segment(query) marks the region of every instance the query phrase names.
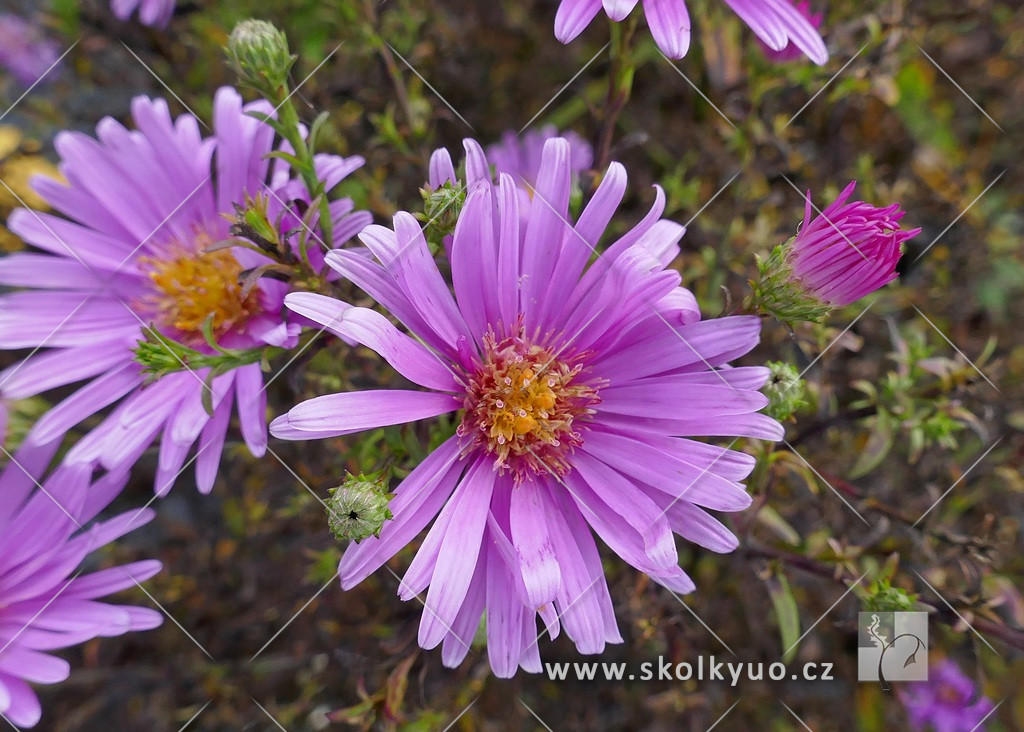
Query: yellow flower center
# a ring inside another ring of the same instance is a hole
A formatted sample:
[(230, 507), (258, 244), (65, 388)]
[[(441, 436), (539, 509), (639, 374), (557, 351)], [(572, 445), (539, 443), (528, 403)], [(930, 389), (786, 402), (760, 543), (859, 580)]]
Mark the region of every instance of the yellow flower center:
[(213, 333), (218, 336), (242, 326), (259, 308), (259, 296), (255, 289), (243, 297), (239, 279), (243, 268), (228, 248), (210, 252), (203, 251), (212, 241), (208, 234), (198, 235), (193, 247), (176, 244), (169, 248), (167, 257), (140, 259), (152, 285), (152, 291), (142, 299), (141, 307), (159, 329), (169, 331), (191, 345), (205, 342), (202, 332), (204, 323), (210, 318)]
[(465, 413), (457, 433), (464, 438), (466, 452), (481, 448), (495, 457), (495, 463), (500, 472), (512, 471), (519, 481), (529, 472), (553, 472), (559, 475), (567, 473), (571, 466), (567, 458), (581, 442), (579, 420), (593, 413), (592, 407), (599, 402), (598, 384), (580, 380), (583, 369), (580, 357), (562, 358), (518, 335), (498, 342), (492, 334), (485, 336), (483, 362), (469, 378), (464, 403)]

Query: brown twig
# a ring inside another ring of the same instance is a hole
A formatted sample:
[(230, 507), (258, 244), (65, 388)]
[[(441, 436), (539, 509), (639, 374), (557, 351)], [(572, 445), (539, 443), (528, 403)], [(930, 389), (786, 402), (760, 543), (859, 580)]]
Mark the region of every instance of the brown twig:
[[(847, 584), (858, 579), (838, 565), (833, 565), (796, 554), (780, 551), (770, 547), (750, 547), (745, 552), (746, 556), (779, 561), (794, 568), (811, 574)], [(1024, 630), (1013, 628), (1001, 623), (976, 616), (971, 619), (970, 626), (979, 633), (994, 638), (1015, 649), (1024, 651)], [(952, 627), (959, 625), (963, 622), (960, 616), (940, 598), (936, 611), (931, 614), (936, 620)]]

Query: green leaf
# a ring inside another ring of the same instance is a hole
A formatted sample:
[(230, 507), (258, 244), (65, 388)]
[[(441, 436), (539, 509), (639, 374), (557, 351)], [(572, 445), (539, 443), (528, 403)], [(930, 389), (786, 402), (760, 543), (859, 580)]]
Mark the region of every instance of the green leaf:
[(311, 125), (307, 140), (309, 150), (311, 155), (315, 154), (318, 147), (319, 139), (326, 129), (329, 129), (330, 119), (330, 114), (326, 111), (319, 114)]
[(800, 637), (800, 618), (796, 602), (786, 576), (780, 571), (774, 571), (766, 580), (769, 593), (778, 623), (782, 648), (785, 649), (783, 663), (788, 664), (793, 658), (797, 649), (796, 644)]
[(295, 156), (287, 152), (278, 150), (267, 153), (266, 157), (271, 158), (278, 158), (284, 160), (293, 168), (300, 172), (306, 168), (305, 163)]
[(801, 540), (800, 534), (773, 508), (768, 505), (764, 505), (757, 514), (757, 518), (758, 522), (767, 528), (782, 540), (791, 545), (796, 546), (800, 544)]
[(861, 452), (849, 475), (852, 480), (863, 476), (878, 466), (890, 451), (894, 443), (894, 437), (892, 420), (883, 412), (879, 412), (878, 417), (874, 421), (874, 428), (865, 447)]

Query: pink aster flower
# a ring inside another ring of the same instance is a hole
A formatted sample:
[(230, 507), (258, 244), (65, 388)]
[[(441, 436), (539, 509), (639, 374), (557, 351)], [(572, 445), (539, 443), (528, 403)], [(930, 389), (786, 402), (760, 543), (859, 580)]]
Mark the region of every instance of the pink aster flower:
[(573, 131), (568, 131), (560, 134), (556, 127), (549, 125), (537, 130), (530, 130), (520, 135), (511, 130), (504, 132), (500, 142), (487, 148), (488, 160), (492, 162), (497, 173), (508, 173), (517, 183), (521, 182), (531, 187), (536, 185), (544, 146), (547, 140), (557, 137), (564, 137), (570, 145), (570, 171), (575, 175), (589, 168), (593, 163), (593, 150), (589, 143)]
[[(772, 50), (782, 51), (790, 42), (817, 64), (824, 64), (828, 58), (828, 52), (815, 26), (795, 8), (790, 0), (724, 0), (754, 32), (757, 37)], [(689, 49), (691, 25), (685, 0), (642, 0), (643, 9), (655, 41), (663, 53), (670, 58), (683, 58)], [(555, 23), (555, 35), (562, 43), (568, 43), (583, 31), (603, 8), (612, 21), (621, 21), (637, 6), (637, 0), (561, 0)]]
[(97, 637), (111, 637), (159, 626), (163, 616), (148, 608), (103, 603), (99, 599), (147, 580), (162, 568), (158, 561), (142, 561), (85, 574), (75, 571), (90, 553), (148, 522), (154, 513), (147, 509), (131, 512), (97, 523), (90, 523), (123, 487), (127, 473), (109, 474), (91, 485), (89, 466), (60, 466), (37, 489), (35, 481), (42, 473), (53, 452), (52, 448), (23, 448), (0, 474), (0, 714), (19, 727), (33, 727), (41, 718), (40, 703), (28, 683), (51, 684), (66, 680), (71, 669), (67, 661), (49, 652), (80, 644)]
[(702, 321), (695, 299), (668, 265), (677, 254), (683, 226), (661, 219), (666, 197), (659, 187), (652, 211), (587, 267), (626, 190), (626, 170), (614, 162), (576, 223), (568, 223), (573, 151), (565, 138), (546, 141), (533, 197), (524, 202), (512, 177), (501, 173), (495, 186), (482, 148), (466, 141), (469, 193), (455, 229), (450, 260), (454, 298), (434, 262), (419, 225), (410, 213), (396, 214), (392, 229), (371, 225), (359, 235), (372, 257), (356, 251), (331, 252), (327, 263), (372, 296), (410, 331), (408, 336), (379, 313), (316, 294), (294, 292), (285, 298), (290, 309), (374, 350), (418, 388), (329, 394), (300, 404), (271, 423), (271, 434), (290, 441), (326, 438), (458, 412), (459, 430), (399, 484), (380, 534), (348, 547), (338, 571), (345, 589), (362, 581), (434, 521), (400, 586), (403, 600), (427, 592), (418, 639), (423, 648), (443, 647), (443, 663), (454, 667), (464, 658), (485, 610), (490, 663), (498, 676), (512, 676), (518, 667), (540, 672), (537, 615), (553, 637), (563, 627), (582, 653), (600, 653), (607, 642), (621, 642), (593, 533), (630, 564), (676, 592), (691, 592), (695, 585), (679, 566), (673, 532), (714, 551), (729, 552), (737, 539), (704, 509), (737, 512), (752, 502), (740, 482), (755, 465), (750, 456), (693, 439), (708, 436), (744, 436), (777, 441), (782, 435), (780, 424), (758, 412), (768, 401), (757, 391), (769, 377), (767, 368), (728, 366), (758, 343), (761, 321), (750, 315)]
[(908, 713), (910, 724), (914, 730), (924, 730), (930, 726), (936, 732), (973, 732), (977, 730), (984, 732), (984, 721), (993, 710), (993, 704), (988, 698), (981, 696), (976, 686), (959, 668), (955, 662), (946, 659), (931, 667), (928, 681), (909, 684), (899, 695)]
[(145, 25), (160, 28), (166, 27), (170, 21), (174, 11), (176, 0), (111, 0), (111, 8), (115, 16), (121, 20), (126, 20), (137, 11), (139, 21)]
[(20, 84), (26, 87), (53, 77), (47, 73), (60, 57), (60, 50), (56, 43), (46, 37), (41, 27), (16, 15), (8, 13), (0, 13), (0, 67), (6, 68)]
[[(61, 133), (55, 143), (68, 185), (38, 178), (35, 189), (64, 217), (22, 209), (11, 214), (9, 229), (46, 253), (19, 253), (0, 259), (0, 284), (27, 289), (0, 297), (0, 348), (40, 350), (0, 374), (0, 394), (13, 400), (83, 381), (88, 382), (41, 417), (28, 439), (32, 444), (45, 444), (96, 412), (116, 404), (110, 415), (71, 450), (67, 460), (99, 464), (109, 469), (135, 462), (150, 444), (161, 436), (156, 485), (159, 494), (168, 491), (196, 441), (196, 483), (203, 493), (212, 489), (232, 411), (237, 410), (243, 439), (254, 455), (263, 455), (266, 445), (266, 409), (263, 376), (258, 362), (210, 376), (210, 368), (174, 371), (149, 384), (135, 351), (152, 330), (199, 352), (213, 354), (202, 330), (208, 324), (220, 347), (238, 350), (295, 346), (301, 325), (282, 308), (288, 283), (263, 277), (247, 294), (239, 282), (240, 274), (272, 260), (244, 246), (207, 251), (208, 246), (230, 238), (227, 215), (248, 196), (266, 196), (272, 221), (281, 213), (286, 227), (299, 228), (281, 202), (309, 197), (282, 164), (271, 170), (267, 155), (273, 148), (273, 129), (245, 113), (251, 110), (271, 112), (265, 102), (244, 106), (236, 91), (224, 88), (216, 94), (212, 136), (203, 138), (197, 120), (188, 114), (172, 121), (165, 101), (140, 98), (133, 103), (134, 132), (107, 118), (98, 125), (98, 141), (80, 133)], [(336, 242), (350, 238), (370, 220), (367, 212), (352, 213), (352, 201), (344, 198), (331, 204)], [(364, 161), (362, 157), (319, 156), (316, 162), (329, 190)], [(315, 244), (308, 249), (313, 267), (322, 267), (324, 252)]]
[[(775, 50), (759, 39), (758, 41), (766, 58), (777, 63), (788, 62), (798, 60), (802, 57), (803, 53), (791, 40), (782, 50)], [(821, 28), (824, 17), (823, 13), (816, 13), (812, 10), (811, 3), (806, 0), (798, 0), (793, 3), (797, 10), (816, 30)]]
[(805, 219), (800, 231), (787, 247), (786, 257), (795, 278), (805, 290), (819, 300), (833, 307), (848, 305), (897, 278), (896, 266), (901, 256), (901, 244), (919, 233), (921, 229), (901, 230), (899, 222), (906, 213), (896, 203), (882, 209), (861, 201), (846, 203), (857, 185), (853, 180), (837, 199), (813, 219), (810, 191), (805, 206)]

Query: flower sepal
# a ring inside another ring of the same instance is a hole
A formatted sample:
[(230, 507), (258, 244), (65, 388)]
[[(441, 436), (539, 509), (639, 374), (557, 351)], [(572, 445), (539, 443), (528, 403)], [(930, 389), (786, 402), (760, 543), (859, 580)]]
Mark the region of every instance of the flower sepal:
[(787, 249), (792, 246), (796, 236), (784, 244), (776, 246), (766, 258), (757, 256), (758, 277), (750, 282), (753, 292), (752, 308), (756, 314), (773, 316), (788, 326), (803, 322), (819, 323), (832, 311), (833, 307), (818, 298), (803, 287), (794, 275), (792, 267), (787, 260)]
[(149, 326), (144, 331), (144, 340), (138, 342), (133, 350), (134, 360), (142, 366), (147, 385), (169, 374), (186, 370), (195, 371), (209, 369), (203, 394), (203, 404), (209, 414), (213, 411), (210, 385), (214, 379), (232, 370), (268, 359), (272, 353), (282, 349), (271, 347), (239, 350), (223, 348), (216, 343), (212, 330), (212, 317), (203, 322), (203, 336), (214, 352), (206, 353), (181, 343), (159, 332), (156, 328)]

